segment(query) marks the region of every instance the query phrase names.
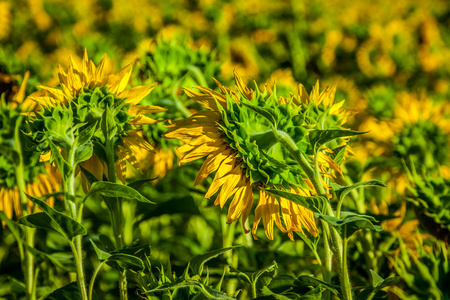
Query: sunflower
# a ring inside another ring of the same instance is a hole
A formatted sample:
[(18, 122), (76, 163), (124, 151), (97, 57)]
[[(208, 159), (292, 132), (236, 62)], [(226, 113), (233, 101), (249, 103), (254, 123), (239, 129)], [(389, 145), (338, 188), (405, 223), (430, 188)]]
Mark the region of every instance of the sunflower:
[[(4, 211), (7, 217), (11, 219), (15, 215), (18, 219), (25, 214), (20, 195), (16, 165), (17, 159), (13, 159), (11, 154), (17, 151), (17, 143), (15, 139), (16, 126), (21, 126), (21, 131), (27, 129), (23, 128), (25, 124), (19, 120), (21, 113), (30, 108), (32, 103), (26, 99), (24, 102), (26, 84), (30, 74), (27, 72), (24, 77), (21, 85), (17, 92), (13, 95), (9, 102), (2, 101), (0, 105), (0, 113), (1, 117), (0, 126), (0, 148), (2, 149), (0, 157), (0, 211)], [(28, 151), (21, 145), (21, 147), (25, 189), (25, 193), (34, 196), (41, 197), (58, 191), (61, 180), (59, 173), (52, 169), (50, 164), (40, 162), (40, 156)], [(28, 200), (26, 205), (28, 213), (33, 213), (35, 208), (33, 202)], [(49, 205), (53, 206), (54, 198), (51, 197), (46, 200)], [(5, 226), (4, 222), (1, 223)]]
[(220, 93), (205, 87), (196, 87), (200, 92), (185, 88), (186, 94), (208, 110), (199, 112), (186, 119), (173, 122), (164, 138), (179, 138), (185, 143), (177, 150), (183, 154), (180, 163), (187, 163), (207, 156), (193, 184), (199, 184), (212, 173), (217, 172), (205, 196), (208, 199), (219, 191), (214, 204), (223, 207), (228, 199), (232, 197), (228, 212), (228, 224), (241, 217), (243, 230), (248, 234), (245, 224), (253, 205), (253, 190), (259, 191), (259, 200), (255, 210), (255, 216), (252, 228), (254, 239), (261, 219), (267, 236), (272, 241), (274, 224), (293, 241), (293, 232), (303, 232), (303, 227), (315, 237), (318, 233), (312, 211), (283, 198), (277, 198), (263, 189), (268, 188), (280, 189), (306, 196), (316, 194), (307, 177), (283, 146), (275, 140), (272, 134), (272, 123), (258, 112), (264, 111), (269, 112), (277, 119), (277, 131), (290, 135), (300, 148), (308, 153), (307, 135), (308, 127), (314, 128), (313, 120), (319, 113), (317, 105), (327, 105), (326, 113), (332, 118), (324, 118), (323, 123), (332, 122), (340, 124), (342, 115), (334, 119), (333, 114), (338, 112), (343, 103), (334, 104), (333, 93), (334, 89), (330, 88), (319, 94), (318, 84), (311, 95), (307, 95), (302, 85), (299, 93), (289, 99), (277, 96), (268, 86), (264, 93), (250, 89), (244, 84), (240, 76), (235, 72), (235, 80), (236, 92), (217, 82)]
[[(144, 137), (139, 126), (158, 122), (145, 114), (162, 112), (166, 110), (158, 106), (142, 105), (136, 105), (149, 94), (155, 85), (137, 86), (126, 90), (132, 71), (132, 63), (128, 65), (115, 74), (105, 74), (105, 55), (97, 66), (89, 59), (85, 48), (81, 67), (80, 68), (72, 58), (67, 72), (59, 66), (58, 76), (61, 89), (39, 86), (43, 91), (29, 97), (38, 103), (46, 110), (59, 105), (70, 107), (74, 110), (74, 123), (81, 124), (77, 126), (87, 126), (99, 123), (107, 107), (114, 110), (114, 120), (118, 130), (115, 134), (116, 141), (114, 145), (117, 158), (115, 165), (117, 177), (125, 184), (127, 161), (139, 171), (140, 166), (135, 156), (142, 151), (154, 151), (153, 147)], [(106, 170), (105, 164), (96, 157), (91, 157), (80, 165), (95, 175), (97, 179), (101, 179)], [(94, 135), (94, 139), (102, 143), (106, 140), (99, 129)]]
[(360, 160), (370, 163), (369, 157), (375, 156), (387, 160), (383, 167), (378, 167), (372, 172), (384, 172), (389, 176), (388, 183), (392, 191), (396, 191), (400, 195), (404, 195), (409, 182), (404, 170), (405, 162), (407, 168), (417, 168), (430, 171), (440, 169), (443, 175), (448, 177), (450, 166), (450, 121), (448, 117), (450, 113), (450, 104), (445, 102), (434, 102), (423, 94), (408, 93), (404, 92), (396, 95), (396, 103), (392, 107), (391, 118), (367, 116), (358, 129), (364, 131), (371, 131), (362, 139), (360, 147), (355, 148), (356, 155)]

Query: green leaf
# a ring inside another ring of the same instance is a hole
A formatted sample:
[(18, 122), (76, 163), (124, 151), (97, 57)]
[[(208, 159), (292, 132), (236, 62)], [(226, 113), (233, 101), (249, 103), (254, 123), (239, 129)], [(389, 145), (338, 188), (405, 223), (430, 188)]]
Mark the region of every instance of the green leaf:
[(63, 236), (70, 241), (76, 236), (81, 235), (86, 235), (87, 233), (86, 229), (79, 223), (74, 220), (68, 216), (55, 210), (43, 201), (35, 197), (25, 194), (30, 200), (38, 205), (42, 209), (43, 213), (37, 213), (33, 214), (23, 217), (19, 220), (19, 223), (29, 227), (36, 228), (41, 228), (53, 230), (59, 233)]
[(51, 150), (52, 158), (56, 161), (58, 168), (63, 175), (65, 179), (67, 179), (73, 171), (73, 167), (69, 165), (67, 161), (63, 158), (56, 145), (51, 141), (49, 137), (47, 137)]
[(293, 276), (287, 275), (280, 275), (275, 277), (274, 277), (269, 286), (268, 287), (272, 292), (277, 293), (284, 293), (292, 289), (295, 279)]
[(315, 288), (318, 287), (323, 287), (328, 290), (332, 293), (337, 296), (339, 296), (338, 286), (334, 286), (327, 283), (314, 277), (307, 275), (302, 275), (298, 277), (295, 279), (294, 284), (295, 285), (300, 287), (311, 286)]
[(81, 130), (77, 138), (77, 145), (80, 146), (84, 145), (85, 143), (90, 142), (97, 129), (98, 121), (93, 124)]
[(341, 229), (345, 226), (347, 227), (346, 229), (347, 237), (349, 237), (355, 232), (360, 229), (370, 229), (376, 231), (380, 231), (383, 229), (381, 226), (375, 225), (371, 222), (377, 222), (373, 217), (365, 215), (360, 215), (355, 213), (347, 212), (341, 212), (341, 219), (332, 216), (314, 213), (314, 216), (319, 219), (321, 219), (325, 221), (336, 228), (342, 234), (344, 233)]
[(147, 179), (143, 179), (134, 181), (127, 184), (127, 186), (136, 190), (138, 190), (145, 184), (152, 181), (156, 180), (159, 177), (154, 177), (156, 178)]
[(99, 240), (103, 247), (107, 252), (111, 252), (116, 250), (116, 247), (113, 241), (107, 236), (103, 234), (100, 234), (99, 236)]
[(117, 266), (121, 269), (137, 271), (143, 271), (145, 268), (143, 261), (139, 258), (135, 256), (129, 254), (121, 253), (115, 253), (117, 254), (112, 254), (106, 261), (106, 263), (112, 267), (117, 268)]
[(238, 278), (240, 280), (246, 283), (251, 284), (252, 282), (249, 276), (247, 276), (251, 274), (248, 274), (239, 270), (231, 266), (229, 266), (229, 269), (231, 273), (236, 273), (236, 275)]
[(85, 177), (86, 177), (90, 184), (94, 184), (93, 183), (98, 181), (98, 180), (93, 174), (83, 167), (82, 166), (80, 163), (79, 165), (78, 165), (82, 172)]
[(22, 243), (22, 237), (21, 239), (22, 230), (19, 225), (16, 224), (18, 223), (11, 221), (13, 220), (9, 219), (3, 211), (0, 211), (0, 219), (4, 222), (6, 223), (7, 227), (8, 227), (18, 243)]
[(99, 260), (100, 261), (104, 261), (108, 259), (111, 255), (111, 254), (98, 248), (96, 244), (91, 240), (90, 241), (91, 243), (94, 248), (95, 251)]
[(278, 116), (275, 110), (274, 110), (270, 108), (265, 108), (257, 106), (243, 102), (241, 102), (242, 104), (255, 112), (260, 115), (267, 119), (274, 127), (276, 127), (278, 122)]
[(203, 270), (203, 265), (208, 261), (230, 250), (235, 248), (242, 247), (241, 245), (237, 245), (239, 246), (235, 246), (223, 248), (216, 250), (203, 254), (194, 256), (190, 261), (190, 267), (196, 276), (197, 275), (201, 275)]
[(292, 193), (284, 191), (273, 189), (262, 189), (274, 195), (282, 197), (293, 202), (311, 210), (316, 213), (322, 214), (321, 213), (323, 212), (324, 203), (328, 200), (324, 197), (320, 196), (313, 196), (307, 197)]
[(128, 186), (120, 184), (109, 182), (100, 182), (100, 181), (92, 184), (91, 190), (89, 192), (85, 197), (83, 201), (84, 201), (90, 196), (97, 193), (105, 197), (122, 197), (124, 198), (135, 199), (143, 203), (156, 204), (146, 198), (136, 190)]
[(117, 125), (115, 122), (115, 120), (111, 110), (107, 105), (102, 116), (101, 121), (101, 128), (104, 135), (106, 141), (110, 141), (115, 135), (117, 131)]
[(276, 269), (278, 268), (277, 263), (273, 260), (272, 264), (262, 269), (257, 271), (252, 274), (252, 281), (256, 288), (256, 291), (260, 294), (262, 289), (270, 284), (275, 274)]
[(313, 145), (313, 153), (316, 154), (320, 147), (324, 144), (335, 139), (344, 137), (348, 137), (363, 134), (368, 132), (353, 131), (351, 130), (317, 130), (317, 129), (309, 132), (309, 137), (311, 145)]
[(356, 300), (375, 299), (377, 299), (380, 295), (380, 293), (385, 294), (387, 294), (381, 290), (384, 288), (393, 285), (399, 282), (402, 279), (398, 276), (395, 276), (384, 279), (375, 272), (374, 271), (370, 269), (370, 273), (372, 281), (372, 287), (362, 290), (356, 298)]
[(75, 153), (74, 164), (76, 165), (81, 162), (85, 161), (92, 157), (93, 153), (93, 145), (91, 141), (88, 141), (88, 142), (80, 146), (75, 149)]
[[(48, 254), (42, 251), (40, 251), (30, 246), (25, 244), (27, 250), (31, 253), (36, 257), (40, 257), (49, 261), (55, 266), (65, 271), (70, 272), (74, 272), (75, 270), (73, 266), (72, 268), (73, 260), (73, 255), (70, 253), (54, 253)], [(66, 261), (71, 263), (71, 266), (66, 266), (61, 262), (62, 258), (65, 254)], [(72, 259), (67, 259), (68, 257)], [(63, 255), (58, 255), (58, 254), (62, 254)]]
[(73, 282), (61, 288), (56, 290), (44, 299), (47, 300), (67, 300), (82, 299), (79, 288), (77, 282)]
[(336, 185), (332, 185), (334, 190), (336, 193), (338, 198), (338, 202), (341, 203), (348, 194), (353, 190), (360, 187), (367, 186), (374, 186), (387, 187), (384, 183), (378, 180), (370, 180), (362, 182), (347, 186), (342, 186), (336, 187)]
[(385, 280), (375, 272), (373, 270), (369, 269), (371, 277), (372, 283), (372, 287), (374, 287), (374, 288), (378, 286), (378, 284), (382, 283)]

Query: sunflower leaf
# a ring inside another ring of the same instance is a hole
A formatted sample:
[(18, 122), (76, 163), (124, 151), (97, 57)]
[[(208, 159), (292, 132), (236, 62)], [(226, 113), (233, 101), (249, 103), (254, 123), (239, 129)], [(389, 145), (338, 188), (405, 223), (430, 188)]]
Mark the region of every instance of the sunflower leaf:
[(219, 249), (199, 255), (194, 256), (190, 261), (190, 267), (196, 276), (197, 275), (201, 275), (203, 270), (203, 265), (208, 261), (220, 255), (225, 252), (235, 248), (241, 247), (241, 245), (237, 245), (239, 246), (235, 246), (223, 248)]
[(374, 186), (387, 187), (384, 183), (378, 180), (370, 180), (362, 182), (347, 186), (341, 186), (331, 185), (333, 186), (333, 190), (336, 192), (338, 200), (339, 206), (340, 206), (346, 196), (353, 190), (360, 187), (369, 186)]
[(335, 286), (327, 283), (312, 276), (306, 275), (301, 275), (295, 279), (294, 284), (296, 286), (302, 287), (307, 286), (317, 287), (321, 286), (328, 290), (332, 293), (337, 296), (339, 296), (339, 286)]
[(120, 270), (121, 269), (137, 271), (143, 271), (145, 268), (143, 261), (139, 258), (133, 255), (122, 253), (115, 253), (117, 254), (113, 254), (107, 258), (106, 263), (110, 266)]
[(91, 243), (94, 248), (95, 251), (99, 260), (99, 261), (103, 261), (108, 259), (111, 255), (111, 254), (105, 251), (100, 249), (91, 239), (90, 241)]
[(75, 153), (74, 164), (76, 165), (81, 162), (88, 160), (92, 156), (93, 152), (93, 145), (91, 141), (89, 141), (81, 145), (76, 148)]
[(276, 196), (284, 198), (302, 206), (316, 213), (321, 214), (323, 211), (324, 204), (327, 199), (321, 196), (302, 196), (297, 194), (279, 190), (273, 189), (262, 189)]
[(76, 236), (81, 235), (86, 235), (87, 232), (83, 225), (77, 222), (68, 216), (55, 210), (43, 201), (37, 198), (27, 194), (26, 195), (31, 201), (35, 203), (41, 208), (43, 212), (28, 215), (19, 219), (19, 223), (29, 227), (36, 228), (41, 228), (46, 229), (53, 230), (59, 233), (63, 236), (70, 241)]
[(313, 148), (313, 153), (316, 154), (320, 147), (324, 144), (328, 142), (338, 138), (349, 137), (363, 134), (368, 132), (353, 131), (351, 130), (335, 130), (337, 129), (329, 130), (317, 130), (317, 129), (309, 132), (309, 139), (311, 144)]
[(132, 199), (135, 199), (141, 202), (151, 204), (156, 204), (149, 200), (137, 191), (131, 187), (125, 185), (108, 182), (99, 181), (94, 183), (93, 183), (90, 192), (85, 196), (84, 201), (90, 196), (97, 193), (105, 197), (120, 197)]
[(77, 138), (77, 144), (80, 146), (86, 143), (91, 140), (97, 129), (98, 121), (93, 124), (82, 130), (81, 131), (78, 135)]
[(344, 232), (343, 228), (346, 227), (346, 237), (349, 237), (359, 229), (368, 229), (376, 231), (380, 231), (383, 229), (381, 226), (375, 225), (371, 222), (377, 222), (372, 216), (365, 215), (361, 215), (356, 213), (348, 212), (341, 212), (341, 219), (332, 216), (316, 213), (314, 213), (314, 216), (319, 219), (323, 220), (328, 223), (334, 227), (344, 236)]

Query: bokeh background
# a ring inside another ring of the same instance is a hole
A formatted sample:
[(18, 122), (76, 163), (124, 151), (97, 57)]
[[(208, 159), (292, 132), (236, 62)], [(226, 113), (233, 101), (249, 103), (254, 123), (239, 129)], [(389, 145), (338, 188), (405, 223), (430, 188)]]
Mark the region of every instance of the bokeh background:
[[(85, 48), (96, 64), (106, 52), (108, 70), (112, 72), (134, 61), (134, 83), (158, 82), (159, 86), (145, 101), (174, 109), (159, 119), (176, 119), (187, 115), (194, 109), (180, 88), (202, 84), (216, 89), (212, 77), (231, 85), (235, 69), (250, 86), (252, 82), (276, 84), (278, 93), (288, 95), (301, 82), (309, 92), (318, 79), (322, 87), (337, 85), (336, 100), (346, 99), (345, 107), (353, 112), (349, 128), (370, 132), (354, 141), (353, 156), (346, 163), (344, 171), (350, 180), (377, 178), (388, 184), (389, 188), (356, 195), (348, 207), (362, 213), (378, 216), (386, 230), (368, 237), (361, 231), (362, 242), (354, 242), (349, 256), (352, 280), (357, 286), (368, 283), (367, 269), (372, 268), (385, 278), (394, 274), (402, 276), (403, 282), (389, 290), (391, 299), (426, 299), (431, 292), (433, 297), (449, 297), (446, 285), (450, 277), (447, 252), (449, 217), (446, 212), (449, 201), (450, 105), (450, 1), (329, 0), (290, 1), (250, 0), (246, 1), (182, 0), (149, 1), (138, 0), (0, 0), (0, 93), (9, 99), (17, 92), (26, 71), (31, 72), (26, 94), (36, 91), (39, 85), (56, 86), (58, 65), (68, 67), (70, 55), (78, 62)], [(165, 129), (161, 122), (157, 130), (147, 129), (147, 135), (159, 152), (150, 158), (143, 157), (141, 163), (148, 164), (144, 175), (130, 174), (138, 178), (159, 176), (158, 180), (141, 191), (159, 203), (150, 208), (134, 203), (125, 203), (127, 244), (138, 238), (152, 247), (152, 259), (171, 264), (175, 273), (181, 273), (191, 256), (234, 244), (247, 245), (212, 262), (210, 268), (211, 275), (220, 277), (226, 264), (245, 270), (258, 270), (276, 260), (279, 274), (295, 275), (316, 273), (320, 267), (302, 242), (293, 243), (280, 234), (271, 242), (262, 235), (258, 242), (243, 233), (239, 224), (226, 225), (226, 209), (222, 212), (203, 196), (207, 184), (194, 188), (192, 183), (200, 164), (177, 166), (176, 142), (163, 140), (159, 137)], [(41, 295), (70, 282), (70, 255), (55, 234), (40, 232), (36, 247), (53, 256), (61, 265), (44, 258), (40, 261)], [(0, 229), (0, 299), (20, 299), (20, 284), (14, 281), (21, 277), (14, 240), (8, 229)], [(89, 232), (108, 233), (108, 216), (102, 213), (104, 206), (100, 201), (88, 203), (85, 220)], [(105, 271), (97, 284), (100, 299), (115, 299), (117, 274)], [(86, 240), (87, 271), (92, 270), (96, 257)], [(241, 288), (240, 282), (229, 273), (228, 293)], [(372, 245), (363, 244), (366, 239), (372, 239)], [(411, 170), (420, 170), (414, 177)]]

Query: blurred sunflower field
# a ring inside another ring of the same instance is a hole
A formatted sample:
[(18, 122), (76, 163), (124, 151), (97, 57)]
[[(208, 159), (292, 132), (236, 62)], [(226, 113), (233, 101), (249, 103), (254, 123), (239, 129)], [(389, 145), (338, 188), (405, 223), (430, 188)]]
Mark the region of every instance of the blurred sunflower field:
[(443, 0), (421, 1), (369, 1), (165, 0), (0, 0), (0, 299), (80, 299), (84, 300), (143, 299), (257, 299), (261, 300), (316, 299), (450, 299), (450, 62), (450, 2)]

